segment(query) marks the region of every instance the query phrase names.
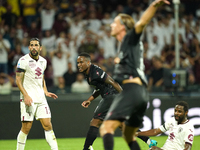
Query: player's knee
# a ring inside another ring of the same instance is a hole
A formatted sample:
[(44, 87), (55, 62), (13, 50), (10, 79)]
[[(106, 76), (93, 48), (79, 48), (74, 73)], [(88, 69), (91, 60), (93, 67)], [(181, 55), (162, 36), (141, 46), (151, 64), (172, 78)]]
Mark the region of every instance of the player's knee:
[(45, 122), (47, 123), (43, 123), (43, 126), (44, 130), (49, 131), (47, 130), (52, 130), (52, 126), (51, 122)]
[(94, 126), (98, 128), (100, 127), (103, 121), (99, 119), (92, 119), (90, 123), (90, 126)]

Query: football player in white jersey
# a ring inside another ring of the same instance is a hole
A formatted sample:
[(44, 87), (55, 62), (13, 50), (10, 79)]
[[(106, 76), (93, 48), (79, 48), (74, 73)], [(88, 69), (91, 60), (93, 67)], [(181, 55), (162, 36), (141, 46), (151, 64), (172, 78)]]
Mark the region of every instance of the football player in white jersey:
[(194, 132), (194, 127), (192, 123), (187, 119), (188, 110), (188, 106), (187, 102), (183, 101), (180, 101), (176, 103), (174, 111), (174, 117), (173, 117), (168, 121), (166, 121), (163, 125), (158, 128), (149, 130), (147, 131), (138, 132), (135, 134), (142, 136), (155, 136), (164, 132), (169, 131), (169, 135), (168, 138), (163, 146), (163, 147), (160, 148), (155, 146), (151, 147), (150, 150), (191, 150), (193, 142)]
[(52, 98), (56, 99), (57, 97), (58, 96), (53, 93), (48, 92), (44, 78), (44, 72), (46, 68), (47, 62), (44, 58), (39, 55), (42, 48), (40, 40), (37, 38), (32, 38), (30, 41), (29, 47), (30, 53), (25, 55), (19, 59), (17, 66), (16, 77), (16, 82), (20, 91), (20, 100), (21, 118), (22, 126), (17, 138), (17, 150), (24, 150), (25, 145), (27, 137), (28, 134), (32, 126), (33, 121), (35, 116), (36, 120), (40, 120), (41, 123), (44, 129), (45, 137), (47, 142), (50, 146), (52, 150), (58, 150), (57, 142), (56, 139), (55, 135), (52, 129), (51, 119), (51, 115), (50, 111), (45, 95)]

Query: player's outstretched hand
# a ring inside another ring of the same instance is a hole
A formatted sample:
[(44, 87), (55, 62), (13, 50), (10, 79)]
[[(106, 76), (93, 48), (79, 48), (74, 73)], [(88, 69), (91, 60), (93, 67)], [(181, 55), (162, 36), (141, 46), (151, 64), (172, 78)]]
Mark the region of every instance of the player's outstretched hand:
[(49, 92), (48, 93), (47, 91), (46, 96), (51, 97), (55, 99), (59, 98), (58, 97), (56, 94)]
[(168, 4), (169, 6), (170, 2), (167, 0), (155, 0), (153, 3), (155, 7), (158, 7), (164, 4)]
[(91, 102), (87, 100), (85, 101), (81, 104), (84, 108), (88, 108), (88, 106), (89, 106)]

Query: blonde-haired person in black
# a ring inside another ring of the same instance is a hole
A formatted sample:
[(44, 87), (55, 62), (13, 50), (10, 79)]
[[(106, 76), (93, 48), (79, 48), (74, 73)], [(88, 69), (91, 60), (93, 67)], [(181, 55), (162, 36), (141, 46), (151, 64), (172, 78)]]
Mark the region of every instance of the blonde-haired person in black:
[(114, 142), (113, 135), (116, 129), (121, 123), (125, 121), (125, 125), (123, 130), (123, 134), (124, 138), (129, 146), (131, 150), (140, 150), (140, 148), (134, 137), (136, 132), (139, 128), (142, 123), (144, 114), (146, 110), (147, 104), (149, 98), (147, 90), (147, 83), (144, 72), (143, 55), (143, 45), (141, 41), (140, 42), (140, 37), (144, 28), (150, 21), (153, 17), (158, 7), (164, 4), (171, 4), (166, 0), (154, 0), (150, 5), (141, 17), (139, 21), (135, 23), (131, 16), (124, 14), (120, 14), (116, 17), (111, 25), (111, 35), (116, 37), (116, 38), (121, 44), (119, 55), (119, 59), (118, 64), (115, 65), (114, 75), (113, 77), (118, 83), (122, 84), (123, 91), (115, 98), (100, 129), (100, 133), (103, 139), (104, 147), (105, 150), (113, 150)]

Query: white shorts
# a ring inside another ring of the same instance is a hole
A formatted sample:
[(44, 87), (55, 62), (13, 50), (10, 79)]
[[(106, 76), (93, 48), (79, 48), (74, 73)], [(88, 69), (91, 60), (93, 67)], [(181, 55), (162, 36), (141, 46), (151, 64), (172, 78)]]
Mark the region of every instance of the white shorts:
[(46, 101), (45, 101), (41, 103), (32, 103), (32, 105), (30, 106), (26, 106), (24, 102), (25, 101), (21, 101), (20, 103), (21, 115), (21, 121), (33, 121), (34, 119), (34, 115), (35, 117), (35, 119), (38, 120), (41, 118), (51, 118), (51, 114), (50, 109)]

